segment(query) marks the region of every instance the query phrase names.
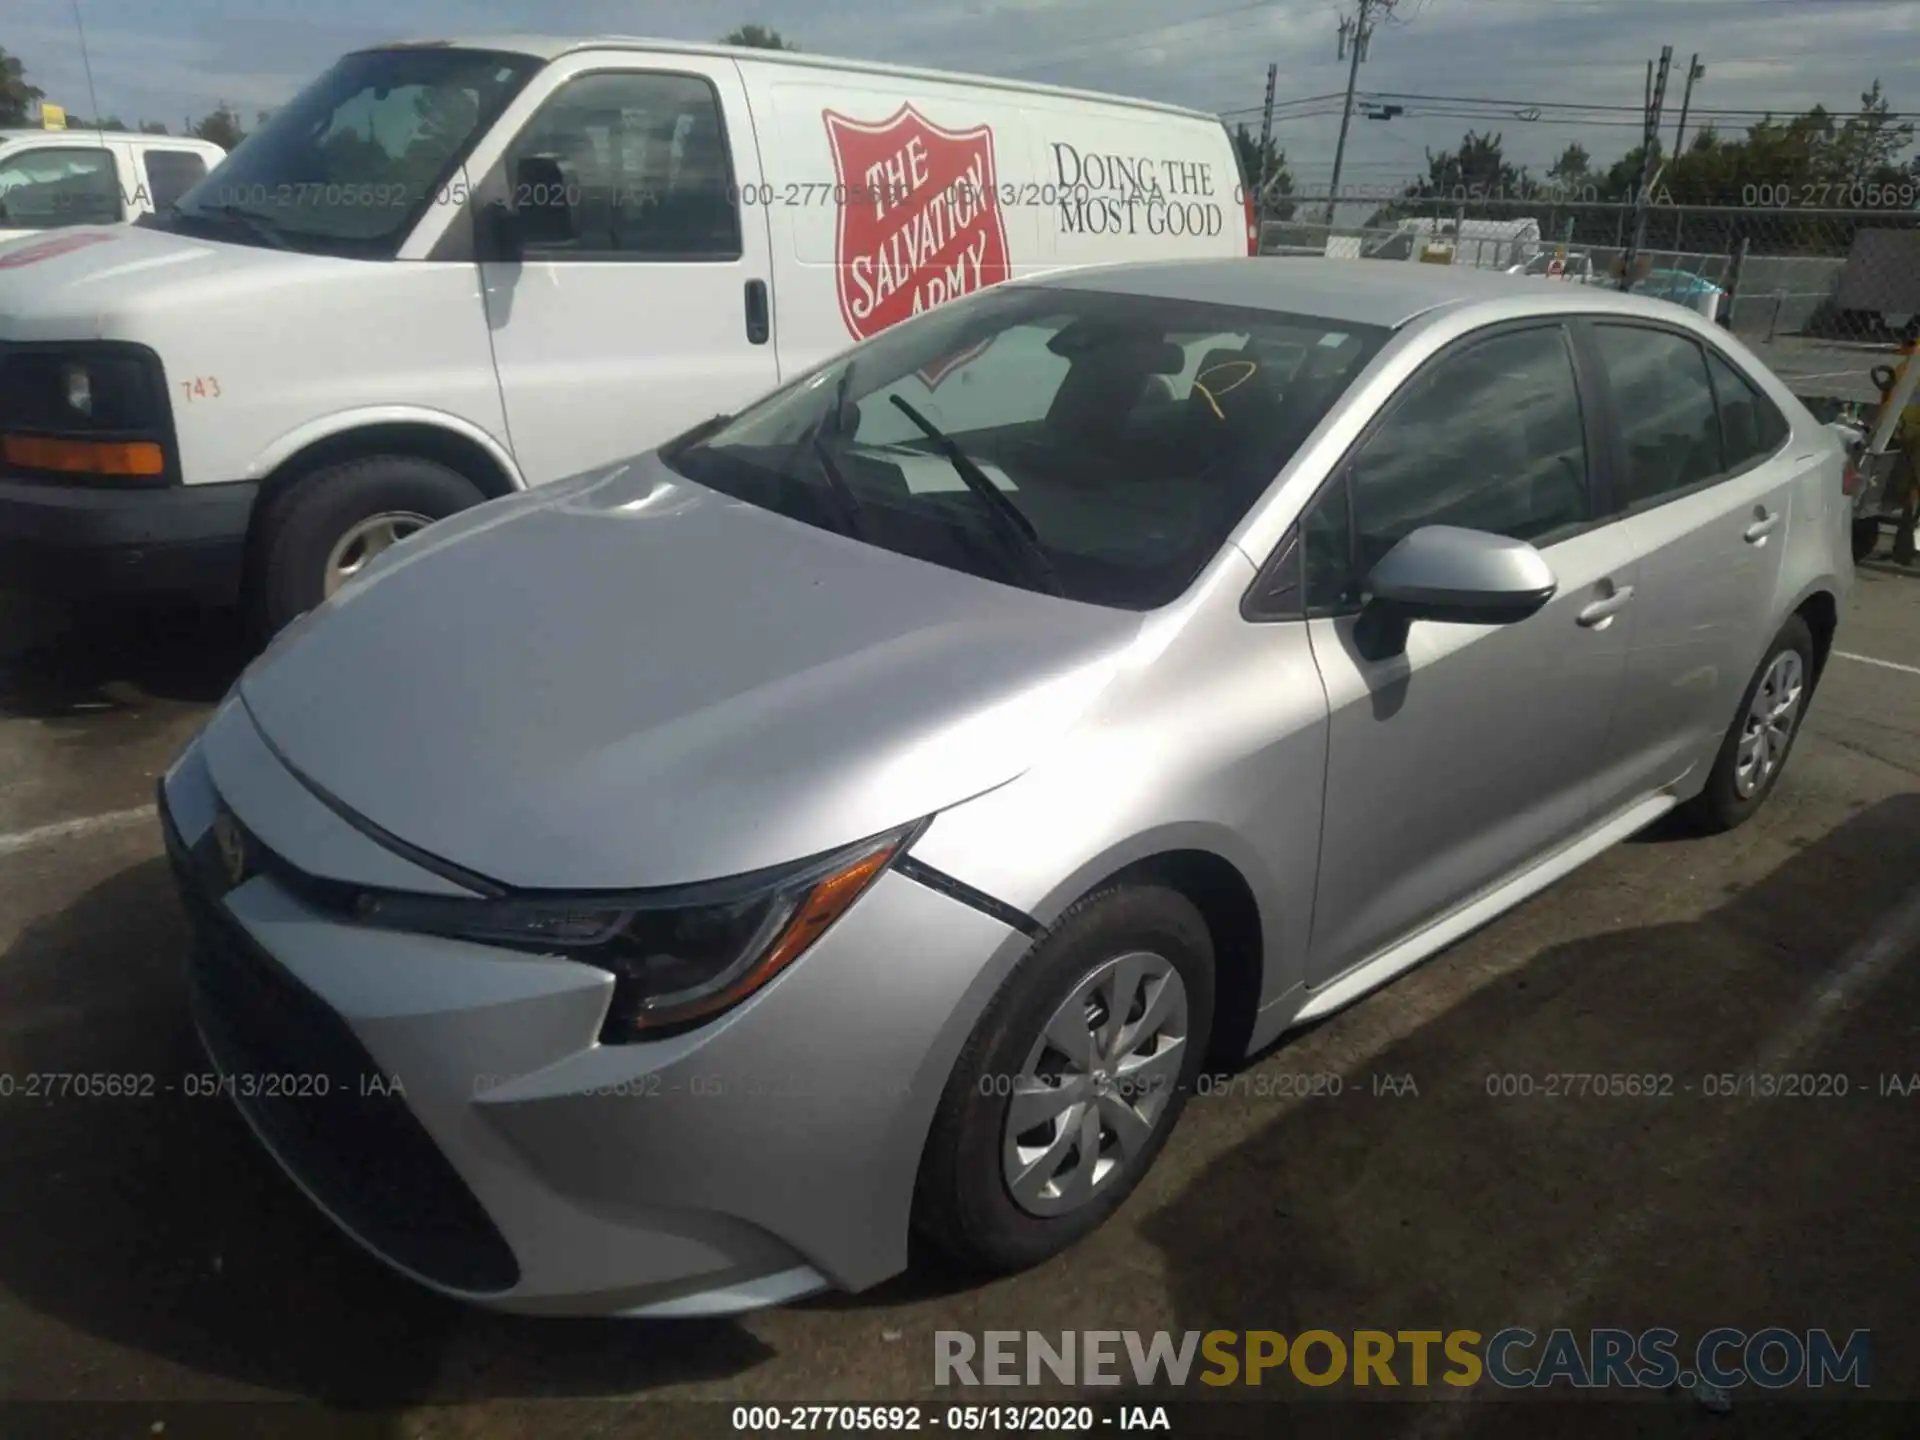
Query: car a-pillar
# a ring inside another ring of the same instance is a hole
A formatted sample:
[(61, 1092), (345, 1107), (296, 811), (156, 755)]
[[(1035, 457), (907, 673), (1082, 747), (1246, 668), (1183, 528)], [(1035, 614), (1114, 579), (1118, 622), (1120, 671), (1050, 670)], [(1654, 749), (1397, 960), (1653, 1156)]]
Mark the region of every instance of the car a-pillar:
[(263, 484), (250, 523), (241, 601), (249, 626), (263, 641), (328, 597), (381, 552), (438, 520), (515, 490), (514, 481), (481, 445), (459, 434), (429, 425), (397, 424), (350, 431), (315, 443), (283, 463)]

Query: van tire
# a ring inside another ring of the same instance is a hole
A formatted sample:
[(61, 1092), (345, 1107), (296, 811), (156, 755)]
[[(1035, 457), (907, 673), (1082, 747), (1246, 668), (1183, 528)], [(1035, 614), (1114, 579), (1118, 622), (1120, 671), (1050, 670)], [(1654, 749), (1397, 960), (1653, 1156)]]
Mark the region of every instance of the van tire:
[(259, 535), (245, 603), (250, 624), (262, 641), (325, 599), (326, 567), (336, 544), (361, 522), (386, 512), (417, 515), (434, 522), (478, 504), (487, 497), (462, 474), (434, 461), (407, 455), (382, 455), (358, 459), (318, 470), (269, 500), (258, 518)]

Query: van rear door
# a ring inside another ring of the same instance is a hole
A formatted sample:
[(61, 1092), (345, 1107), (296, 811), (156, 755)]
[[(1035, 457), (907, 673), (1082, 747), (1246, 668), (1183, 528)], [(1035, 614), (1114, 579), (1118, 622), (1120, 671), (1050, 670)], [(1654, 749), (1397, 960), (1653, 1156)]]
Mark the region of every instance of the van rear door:
[(483, 258), (481, 269), (494, 355), (514, 456), (530, 484), (555, 479), (642, 451), (715, 414), (737, 409), (778, 383), (765, 209), (739, 203), (761, 180), (761, 168), (738, 67), (729, 59), (685, 54), (615, 51), (572, 55), (542, 73), (543, 97), (478, 187), (477, 201), (506, 198), (520, 217), (525, 257), (518, 264)]

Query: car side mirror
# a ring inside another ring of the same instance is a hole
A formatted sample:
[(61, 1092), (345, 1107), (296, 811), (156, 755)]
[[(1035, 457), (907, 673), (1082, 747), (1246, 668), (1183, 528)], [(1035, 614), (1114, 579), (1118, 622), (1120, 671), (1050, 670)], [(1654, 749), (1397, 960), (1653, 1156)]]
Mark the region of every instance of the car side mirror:
[(1555, 595), (1558, 583), (1544, 556), (1524, 541), (1458, 527), (1437, 525), (1424, 527), (1407, 535), (1376, 565), (1363, 584), (1365, 603), (1355, 628), (1355, 641), (1366, 660), (1379, 661), (1404, 653), (1410, 624), (1417, 620), (1502, 626), (1524, 620), (1540, 610)]

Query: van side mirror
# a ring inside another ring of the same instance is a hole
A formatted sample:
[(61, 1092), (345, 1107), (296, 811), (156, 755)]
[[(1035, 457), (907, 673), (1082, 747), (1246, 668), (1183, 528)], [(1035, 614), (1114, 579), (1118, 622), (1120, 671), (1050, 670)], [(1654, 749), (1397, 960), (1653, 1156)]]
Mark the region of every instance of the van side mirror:
[(1365, 659), (1378, 661), (1404, 652), (1410, 623), (1417, 620), (1489, 625), (1515, 624), (1539, 611), (1557, 592), (1557, 580), (1541, 552), (1523, 541), (1459, 527), (1438, 525), (1419, 528), (1402, 539), (1374, 568), (1363, 585), (1366, 601), (1355, 628), (1355, 641)]
[(493, 200), (477, 207), (474, 216), (476, 257), (483, 263), (520, 264), (524, 258), (524, 237), (517, 214), (502, 200)]
[(520, 158), (514, 167), (512, 205), (517, 217), (524, 244), (562, 244), (577, 238), (572, 207), (578, 188), (568, 183), (559, 161), (547, 156), (529, 156)]

